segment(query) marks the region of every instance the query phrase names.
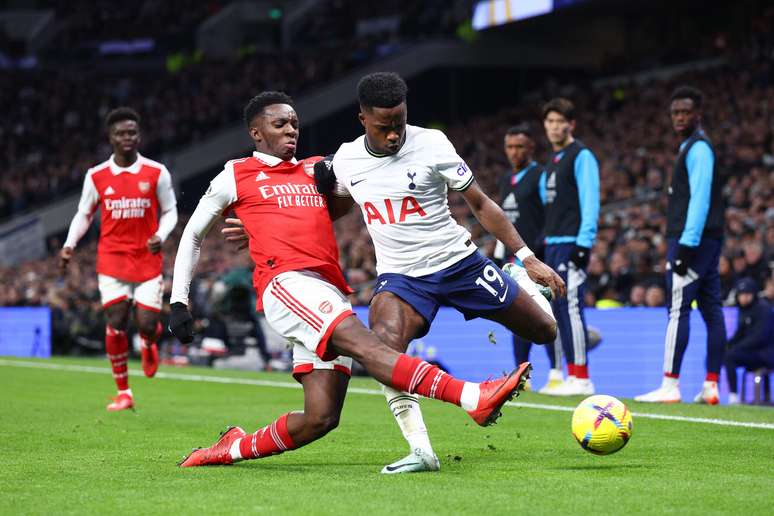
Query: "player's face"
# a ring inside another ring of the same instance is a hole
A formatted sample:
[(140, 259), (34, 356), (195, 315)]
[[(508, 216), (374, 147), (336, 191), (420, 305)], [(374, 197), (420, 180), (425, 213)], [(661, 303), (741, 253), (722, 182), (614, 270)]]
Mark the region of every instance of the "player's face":
[(570, 121), (561, 114), (557, 112), (551, 111), (546, 116), (544, 120), (544, 127), (548, 139), (553, 146), (564, 146), (568, 141), (575, 127), (575, 121)]
[(109, 141), (115, 154), (122, 155), (129, 155), (137, 152), (141, 139), (140, 131), (138, 123), (133, 120), (122, 120), (111, 125), (109, 131)]
[(295, 111), (289, 104), (274, 104), (265, 107), (262, 113), (254, 118), (249, 129), (250, 134), (256, 145), (256, 150), (279, 158), (286, 161), (294, 158), (299, 134), (299, 121)]
[(370, 149), (376, 153), (390, 155), (397, 153), (404, 142), (407, 122), (407, 107), (405, 102), (391, 108), (381, 108), (377, 107), (369, 108), (361, 107), (359, 118), (366, 132), (367, 141)]
[(692, 133), (700, 121), (700, 113), (695, 107), (693, 99), (675, 99), (670, 106), (670, 115), (673, 127), (676, 132), (681, 135)]
[(517, 168), (523, 168), (532, 158), (534, 150), (534, 144), (530, 138), (523, 134), (517, 134), (513, 135), (505, 135), (504, 150), (508, 160), (512, 167)]

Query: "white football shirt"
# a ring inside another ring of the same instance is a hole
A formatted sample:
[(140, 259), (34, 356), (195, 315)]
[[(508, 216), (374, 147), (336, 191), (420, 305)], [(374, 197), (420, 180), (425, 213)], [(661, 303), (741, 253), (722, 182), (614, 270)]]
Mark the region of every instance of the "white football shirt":
[(395, 155), (377, 156), (366, 147), (365, 136), (341, 145), (333, 160), (333, 168), (336, 176), (338, 193), (345, 189), (360, 207), (375, 248), (378, 274), (396, 273), (417, 277), (443, 270), (473, 253), (477, 247), (470, 241), (470, 233), (453, 219), (449, 210), (447, 198), (448, 189), (462, 192), (474, 182), (473, 174), (447, 138), (441, 131), (408, 125), (404, 144)]

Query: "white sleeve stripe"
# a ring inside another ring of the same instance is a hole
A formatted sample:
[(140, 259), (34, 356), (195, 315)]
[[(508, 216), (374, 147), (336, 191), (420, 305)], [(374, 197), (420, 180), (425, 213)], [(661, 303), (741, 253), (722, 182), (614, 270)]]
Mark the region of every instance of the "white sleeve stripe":
[(471, 174), (471, 176), (467, 182), (462, 186), (461, 187), (453, 188), (450, 187), (451, 190), (459, 192), (463, 191), (470, 187), (473, 182), (475, 178)]
[(179, 302), (188, 305), (190, 284), (199, 259), (201, 244), (209, 231), (225, 209), (237, 200), (236, 189), (233, 167), (229, 162), (220, 174), (213, 179), (207, 192), (201, 199), (185, 228), (179, 244), (174, 266), (172, 291), (170, 303)]

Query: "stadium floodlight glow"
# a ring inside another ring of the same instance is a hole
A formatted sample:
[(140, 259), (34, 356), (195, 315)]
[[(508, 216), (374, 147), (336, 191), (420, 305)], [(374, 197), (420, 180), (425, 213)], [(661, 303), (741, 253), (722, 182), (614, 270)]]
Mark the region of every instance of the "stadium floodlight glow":
[(475, 30), (481, 30), (550, 13), (564, 7), (585, 2), (587, 0), (482, 0), (477, 3), (474, 8), (472, 25)]

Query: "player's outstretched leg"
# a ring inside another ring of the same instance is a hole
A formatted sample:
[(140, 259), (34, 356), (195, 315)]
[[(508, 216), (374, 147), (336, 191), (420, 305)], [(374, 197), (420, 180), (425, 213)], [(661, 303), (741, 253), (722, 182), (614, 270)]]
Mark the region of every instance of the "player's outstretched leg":
[(241, 461), (261, 458), (279, 454), (301, 447), (322, 437), (337, 427), (346, 392), (349, 376), (343, 372), (327, 369), (316, 369), (300, 377), (304, 389), (304, 411), (284, 414), (272, 423), (251, 434), (246, 434), (240, 427), (229, 427), (212, 446), (193, 450), (188, 456), (177, 464), (181, 467), (191, 467), (213, 465), (228, 465)]
[(334, 352), (345, 356), (349, 356), (361, 363), (376, 380), (395, 389), (445, 401), (462, 407), (481, 427), (493, 424), (500, 415), (501, 407), (520, 392), (529, 376), (532, 366), (528, 363), (522, 364), (508, 375), (495, 380), (478, 383), (468, 382), (457, 379), (434, 366), (418, 358), (399, 353), (389, 348), (383, 343), (355, 317), (348, 317), (339, 324), (334, 331), (328, 347)]
[[(385, 466), (380, 472), (384, 474), (397, 474), (440, 471), (440, 463), (432, 448), (427, 428), (424, 421), (418, 396), (394, 389), (385, 385), (383, 389), (389, 408), (409, 446), (409, 454), (401, 459)], [(409, 304), (391, 292), (380, 292), (373, 299), (369, 309), (369, 325), (371, 329), (385, 345), (400, 353), (406, 351), (408, 344), (427, 324), (424, 318)]]

